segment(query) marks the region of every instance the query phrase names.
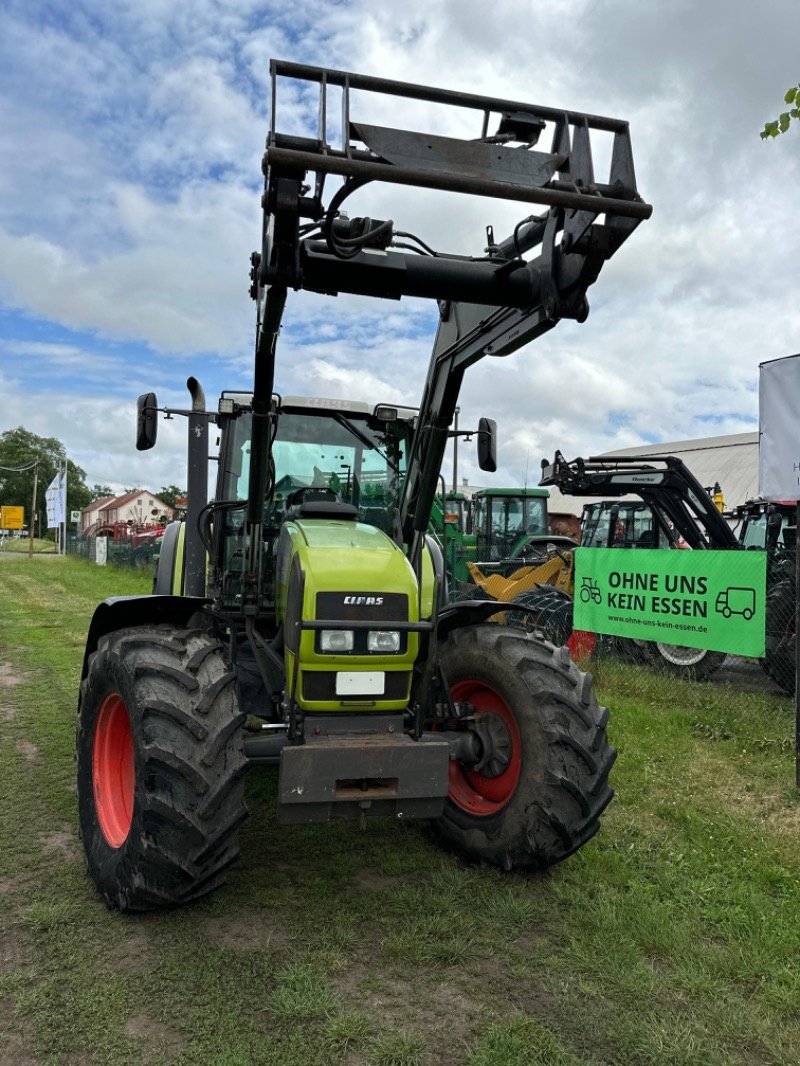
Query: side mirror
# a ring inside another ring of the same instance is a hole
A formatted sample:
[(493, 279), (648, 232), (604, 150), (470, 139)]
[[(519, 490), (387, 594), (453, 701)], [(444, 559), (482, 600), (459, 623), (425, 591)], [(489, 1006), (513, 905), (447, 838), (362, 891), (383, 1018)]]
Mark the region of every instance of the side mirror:
[(494, 420), (486, 418), (480, 418), (478, 428), (478, 439), (477, 444), (478, 464), (480, 469), (487, 472), (495, 472), (497, 468), (497, 426)]
[(137, 401), (137, 427), (136, 450), (149, 450), (155, 445), (157, 437), (158, 409), (156, 394), (152, 392), (140, 396)]

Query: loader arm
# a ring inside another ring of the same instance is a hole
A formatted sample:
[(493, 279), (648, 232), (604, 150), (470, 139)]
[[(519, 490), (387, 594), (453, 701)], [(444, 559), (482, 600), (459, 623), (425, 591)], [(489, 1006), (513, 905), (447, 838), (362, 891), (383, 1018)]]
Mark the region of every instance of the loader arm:
[[(252, 257), (252, 295), (258, 307), (248, 521), (253, 532), (250, 571), (256, 570), (261, 502), (268, 488), (271, 399), (274, 379), (275, 347), (288, 291), (302, 289), (325, 294), (351, 293), (395, 299), (410, 295), (439, 300), (440, 319), (399, 506), (395, 537), (417, 555), (429, 523), (439, 471), (465, 370), (485, 355), (507, 355), (553, 327), (563, 317), (584, 321), (589, 310), (585, 294), (598, 272), (651, 209), (637, 193), (628, 125), (621, 120), (272, 60), (272, 119), (263, 163), (264, 179), (262, 249)], [(387, 220), (347, 217), (341, 210), (348, 196), (372, 181), (451, 191), (545, 206), (543, 214), (524, 216), (506, 240), (496, 244), (490, 227), (475, 257), (439, 251)], [(464, 128), (464, 113), (479, 118), (471, 139), (385, 126), (356, 118), (357, 108), (380, 112), (385, 97), (397, 98), (391, 113), (422, 105), (426, 124), (444, 108), (457, 116), (455, 128)], [(279, 132), (282, 111), (279, 95), (287, 85), (294, 116), (317, 89), (317, 128), (302, 127), (294, 133)], [(591, 135), (612, 137), (609, 173), (604, 181), (594, 179)], [(325, 186), (329, 174), (344, 180), (329, 199)], [(533, 148), (545, 130), (551, 139), (548, 151)], [(328, 128), (338, 126), (341, 146), (332, 145)], [(332, 98), (341, 104), (341, 120), (333, 119)]]
[(693, 549), (736, 549), (740, 547), (737, 538), (705, 489), (680, 458), (673, 456), (590, 457), (566, 461), (559, 451), (551, 464), (543, 462), (541, 486), (556, 486), (565, 495), (588, 496), (600, 498), (616, 498), (633, 494), (638, 496), (654, 509), (662, 521), (671, 522), (679, 536)]

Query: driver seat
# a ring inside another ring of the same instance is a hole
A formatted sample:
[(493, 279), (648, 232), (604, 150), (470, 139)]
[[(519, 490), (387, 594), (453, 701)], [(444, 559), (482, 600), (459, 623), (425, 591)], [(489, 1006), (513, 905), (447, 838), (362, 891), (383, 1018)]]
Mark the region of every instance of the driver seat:
[(336, 492), (329, 488), (308, 486), (298, 489), (290, 495), (287, 501), (289, 507), (286, 518), (290, 520), (298, 518), (307, 519), (317, 519), (356, 520), (358, 516), (358, 509), (353, 505), (339, 501)]

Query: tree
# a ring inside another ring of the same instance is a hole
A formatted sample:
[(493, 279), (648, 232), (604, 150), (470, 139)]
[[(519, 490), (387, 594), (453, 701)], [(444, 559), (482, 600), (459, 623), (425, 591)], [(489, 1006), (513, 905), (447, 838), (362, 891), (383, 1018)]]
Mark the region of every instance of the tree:
[(775, 138), (789, 129), (792, 120), (800, 120), (800, 84), (788, 88), (784, 96), (784, 102), (792, 106), (789, 110), (782, 112), (776, 120), (770, 122), (766, 122), (764, 128), (759, 134), (762, 139)]
[[(66, 458), (66, 450), (63, 444), (55, 438), (41, 437), (21, 427), (0, 434), (0, 504), (23, 506), (28, 520), (30, 516), (34, 478), (33, 463), (37, 462), (37, 492), (36, 509), (44, 526), (46, 511), (45, 492)], [(91, 501), (91, 493), (85, 483), (85, 471), (67, 459), (67, 506), (69, 510), (82, 509)]]
[(107, 497), (113, 497), (118, 494), (108, 485), (102, 485), (95, 483), (89, 490), (92, 503), (93, 502), (99, 499)]

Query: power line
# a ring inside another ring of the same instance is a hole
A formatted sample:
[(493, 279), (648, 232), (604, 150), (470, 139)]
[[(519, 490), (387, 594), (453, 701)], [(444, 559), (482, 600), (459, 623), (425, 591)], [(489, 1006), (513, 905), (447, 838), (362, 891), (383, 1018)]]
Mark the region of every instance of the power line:
[(26, 466), (18, 468), (12, 468), (8, 467), (0, 466), (0, 471), (17, 473), (18, 472), (24, 472), (34, 468), (40, 460), (35, 460)]

